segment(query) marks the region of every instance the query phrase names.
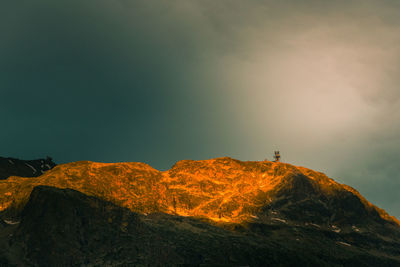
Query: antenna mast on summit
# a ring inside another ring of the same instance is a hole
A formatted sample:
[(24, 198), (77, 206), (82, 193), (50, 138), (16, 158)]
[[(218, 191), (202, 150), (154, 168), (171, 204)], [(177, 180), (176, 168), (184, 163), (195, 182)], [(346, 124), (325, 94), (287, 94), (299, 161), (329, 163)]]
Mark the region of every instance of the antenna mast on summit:
[(280, 157), (281, 159), (280, 152), (278, 151), (274, 151), (274, 156), (275, 162), (280, 162)]

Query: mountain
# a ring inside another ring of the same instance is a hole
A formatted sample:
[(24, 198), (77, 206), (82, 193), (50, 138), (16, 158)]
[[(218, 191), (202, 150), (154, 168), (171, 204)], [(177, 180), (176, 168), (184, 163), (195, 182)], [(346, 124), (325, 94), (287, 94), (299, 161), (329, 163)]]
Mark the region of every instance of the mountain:
[(95, 196), (140, 213), (162, 212), (175, 215), (204, 217), (215, 221), (239, 223), (261, 217), (274, 218), (273, 214), (279, 209), (280, 219), (308, 221), (328, 225), (346, 223), (362, 223), (366, 220), (372, 222), (400, 225), (398, 220), (370, 203), (351, 187), (337, 183), (322, 173), (284, 163), (264, 161), (244, 162), (226, 157), (200, 161), (183, 160), (178, 162), (169, 170), (161, 172), (144, 163), (99, 163), (84, 161), (59, 165), (37, 178), (25, 179), (18, 177), (11, 177), (4, 181), (0, 181), (0, 206), (2, 210), (12, 207), (23, 207), (34, 187), (38, 185), (45, 185), (63, 188), (71, 188), (92, 196)]
[[(37, 186), (32, 192), (29, 200), (21, 214), (20, 222), (3, 226), (0, 242), (0, 263), (9, 266), (398, 266), (400, 262), (398, 257), (387, 255), (385, 251), (393, 250), (394, 256), (398, 249), (392, 243), (376, 238), (359, 234), (342, 234), (304, 225), (270, 224), (258, 224), (238, 225), (221, 227), (198, 219), (161, 213), (154, 213), (147, 215), (132, 212), (128, 209), (120, 207), (110, 202), (86, 195), (74, 190), (42, 186)], [(374, 246), (375, 252), (370, 252), (367, 244)], [(347, 240), (355, 237), (359, 238), (351, 242)]]
[(0, 232), (0, 260), (7, 264), (45, 266), (59, 261), (64, 266), (79, 265), (164, 266), (168, 264), (175, 266), (209, 266), (216, 264), (227, 266), (305, 265), (336, 266), (400, 266), (400, 224), (398, 220), (367, 201), (353, 188), (338, 183), (321, 173), (306, 168), (278, 162), (261, 161), (244, 162), (226, 157), (200, 161), (187, 160), (178, 162), (169, 170), (161, 172), (143, 163), (108, 163), (78, 162), (59, 165), (37, 178), (11, 177), (0, 182), (0, 202), (3, 221)]
[(29, 160), (21, 160), (13, 158), (8, 158), (0, 157), (0, 180), (6, 179), (11, 176), (34, 177), (40, 176), (45, 172), (51, 169), (56, 165), (49, 156), (45, 159)]

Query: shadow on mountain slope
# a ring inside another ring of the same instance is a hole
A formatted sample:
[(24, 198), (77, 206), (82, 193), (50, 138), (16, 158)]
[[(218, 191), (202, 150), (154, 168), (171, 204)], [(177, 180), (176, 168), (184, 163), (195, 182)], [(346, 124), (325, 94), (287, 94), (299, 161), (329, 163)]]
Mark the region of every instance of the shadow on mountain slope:
[(362, 232), (350, 231), (337, 232), (314, 225), (297, 225), (278, 220), (268, 219), (239, 224), (233, 223), (222, 224), (199, 218), (185, 217), (160, 213), (154, 213), (146, 215), (135, 213), (130, 210), (71, 189), (61, 189), (45, 186), (37, 186), (33, 190), (18, 219), (8, 220), (0, 226), (0, 237), (1, 261), (4, 265), (27, 266), (102, 266), (106, 265), (121, 266), (285, 266), (400, 266), (400, 244), (389, 238)]

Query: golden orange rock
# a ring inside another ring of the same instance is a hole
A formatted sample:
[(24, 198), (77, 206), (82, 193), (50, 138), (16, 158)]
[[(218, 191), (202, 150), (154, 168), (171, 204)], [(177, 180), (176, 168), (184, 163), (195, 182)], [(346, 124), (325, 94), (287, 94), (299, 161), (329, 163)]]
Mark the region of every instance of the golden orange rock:
[(305, 168), (279, 162), (261, 161), (251, 161), (245, 162), (226, 157), (199, 161), (186, 160), (179, 161), (169, 170), (161, 172), (144, 163), (99, 163), (84, 161), (59, 165), (37, 178), (31, 178), (11, 177), (6, 180), (0, 181), (0, 209), (4, 210), (10, 207), (19, 208), (26, 203), (33, 188), (38, 185), (46, 185), (61, 188), (69, 188), (110, 201), (116, 204), (144, 214), (155, 212), (162, 212), (184, 216), (191, 216), (204, 217), (215, 221), (230, 222), (241, 222), (255, 218), (269, 205), (286, 194), (290, 197), (289, 203), (293, 197), (299, 196), (300, 201), (304, 201), (309, 193), (329, 203), (330, 198), (335, 199), (338, 194), (355, 199), (361, 203), (363, 209), (368, 213), (372, 213), (389, 222), (400, 224), (395, 218), (370, 203), (351, 187), (337, 183), (322, 173)]

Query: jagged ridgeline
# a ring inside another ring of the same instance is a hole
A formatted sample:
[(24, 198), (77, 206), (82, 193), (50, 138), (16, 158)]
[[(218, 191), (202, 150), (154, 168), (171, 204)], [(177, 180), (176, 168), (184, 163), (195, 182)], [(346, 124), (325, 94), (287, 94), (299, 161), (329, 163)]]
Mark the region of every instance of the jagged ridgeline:
[[(398, 220), (369, 202), (353, 188), (336, 182), (322, 173), (305, 168), (279, 162), (261, 161), (241, 161), (225, 157), (199, 161), (185, 160), (177, 162), (169, 171), (159, 171), (144, 163), (99, 163), (84, 161), (59, 165), (37, 177), (31, 178), (13, 177), (0, 181), (0, 206), (2, 211), (3, 227), (0, 233), (4, 238), (0, 243), (0, 260), (8, 264), (37, 265), (42, 266), (59, 261), (65, 266), (76, 265), (146, 265), (150, 266), (220, 264), (224, 266), (254, 266), (308, 264), (314, 265), (341, 266), (348, 264), (355, 266), (400, 266), (400, 224)], [(28, 263), (21, 263), (14, 255), (24, 255)], [(50, 247), (55, 254), (47, 254)]]
[(37, 177), (41, 175), (45, 172), (51, 169), (56, 165), (50, 157), (46, 157), (45, 159), (27, 160), (21, 160), (13, 158), (8, 158), (0, 157), (0, 180), (6, 179), (11, 176), (32, 177)]

